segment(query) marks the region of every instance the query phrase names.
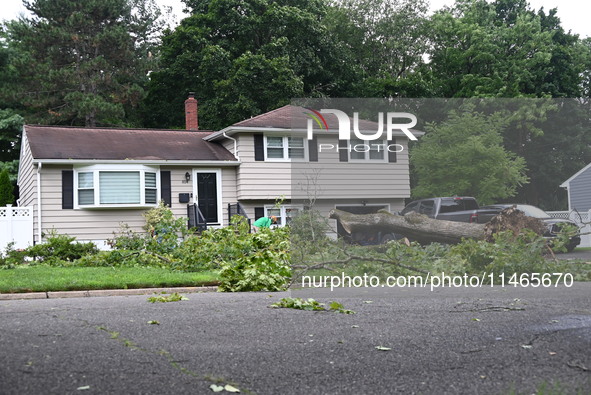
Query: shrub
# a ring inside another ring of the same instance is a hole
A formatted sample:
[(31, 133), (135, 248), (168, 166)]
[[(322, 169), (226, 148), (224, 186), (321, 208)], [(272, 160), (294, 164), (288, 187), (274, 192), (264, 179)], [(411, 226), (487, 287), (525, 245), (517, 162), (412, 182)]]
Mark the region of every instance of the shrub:
[(4, 252), (0, 252), (0, 269), (11, 269), (24, 262), (26, 257), (26, 250), (14, 250), (14, 242), (12, 242), (7, 245)]
[(24, 251), (24, 255), (47, 264), (54, 265), (59, 265), (65, 262), (71, 262), (84, 256), (95, 255), (99, 251), (94, 243), (90, 242), (85, 243), (75, 242), (75, 238), (67, 235), (60, 235), (53, 232), (50, 236), (46, 237), (46, 241), (35, 245), (28, 248)]
[(122, 224), (119, 232), (115, 234), (113, 239), (109, 241), (109, 245), (117, 250), (144, 250), (159, 254), (168, 254), (178, 248), (183, 239), (190, 233), (187, 227), (187, 220), (184, 218), (175, 218), (170, 208), (166, 207), (163, 201), (160, 201), (158, 206), (147, 211), (144, 215), (146, 222), (143, 228), (146, 232), (142, 233), (135, 232), (126, 224)]
[(148, 240), (146, 247), (147, 250), (163, 254), (169, 253), (179, 246), (179, 243), (186, 237), (189, 232), (186, 218), (175, 218), (170, 208), (166, 207), (163, 201), (160, 201), (157, 207), (149, 210), (144, 214), (146, 221), (143, 229), (147, 232)]

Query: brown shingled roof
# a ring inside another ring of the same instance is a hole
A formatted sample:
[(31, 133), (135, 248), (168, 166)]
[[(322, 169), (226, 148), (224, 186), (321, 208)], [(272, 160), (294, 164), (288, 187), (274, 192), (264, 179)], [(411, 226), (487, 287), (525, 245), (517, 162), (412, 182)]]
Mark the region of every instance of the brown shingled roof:
[(268, 112), (233, 124), (232, 126), (247, 127), (279, 128), (283, 128), (287, 129), (291, 128), (292, 122), (292, 116), (300, 111), (305, 111), (305, 108), (287, 105)]
[(63, 159), (134, 160), (190, 160), (213, 161), (236, 161), (235, 157), (228, 150), (216, 143), (204, 141), (202, 138), (212, 133), (208, 131), (190, 131), (168, 130), (134, 129), (62, 127), (58, 126), (40, 126), (26, 125), (25, 129), (34, 159)]
[[(268, 112), (233, 124), (232, 127), (274, 128), (287, 129), (294, 127), (306, 128), (306, 123), (309, 118), (306, 114), (311, 112), (308, 109), (300, 106), (287, 105)], [(328, 125), (329, 130), (334, 131), (338, 131), (338, 121), (336, 116), (332, 114), (322, 114)], [(378, 129), (378, 123), (376, 122), (363, 119), (359, 119), (359, 129), (372, 131)], [(354, 120), (350, 118), (351, 122)], [(319, 109), (314, 109), (318, 111)]]

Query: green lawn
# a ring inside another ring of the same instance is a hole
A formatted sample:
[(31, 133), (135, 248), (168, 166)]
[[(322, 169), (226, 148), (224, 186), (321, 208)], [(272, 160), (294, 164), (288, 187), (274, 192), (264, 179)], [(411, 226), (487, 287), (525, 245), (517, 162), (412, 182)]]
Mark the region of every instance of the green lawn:
[(119, 268), (107, 267), (63, 267), (27, 266), (14, 269), (0, 270), (0, 293), (42, 292), (47, 291), (89, 290), (112, 289), (125, 289), (140, 288), (186, 286), (216, 285), (218, 281), (218, 276), (216, 272), (201, 272), (195, 273), (175, 272), (163, 269), (144, 267)]

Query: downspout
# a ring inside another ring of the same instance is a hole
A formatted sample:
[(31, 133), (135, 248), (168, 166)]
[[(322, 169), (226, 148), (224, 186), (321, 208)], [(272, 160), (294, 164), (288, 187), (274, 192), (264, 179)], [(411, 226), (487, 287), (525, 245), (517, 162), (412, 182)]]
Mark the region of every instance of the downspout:
[(237, 151), (237, 140), (227, 135), (226, 132), (223, 132), (222, 134), (224, 137), (229, 139), (233, 141), (234, 143), (234, 152), (233, 154), (235, 158), (239, 161), (240, 160)]
[(41, 174), (40, 174), (42, 167), (42, 162), (38, 162), (37, 173), (37, 192), (38, 214), (38, 242), (41, 243), (42, 241), (42, 210), (41, 183)]

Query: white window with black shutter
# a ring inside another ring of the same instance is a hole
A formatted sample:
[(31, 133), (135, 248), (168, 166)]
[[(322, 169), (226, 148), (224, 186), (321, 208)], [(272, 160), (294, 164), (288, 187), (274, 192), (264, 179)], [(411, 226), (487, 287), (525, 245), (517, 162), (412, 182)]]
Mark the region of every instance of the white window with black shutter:
[(354, 162), (386, 162), (388, 158), (388, 145), (386, 140), (369, 140), (351, 139), (349, 142), (348, 154), (349, 152), (349, 161)]
[[(271, 162), (292, 161), (308, 161), (309, 153), (309, 143), (304, 137), (271, 135), (259, 134), (254, 135), (254, 141), (255, 161), (267, 161)], [(314, 160), (318, 160), (315, 156)]]
[(166, 177), (166, 173), (161, 174), (157, 167), (138, 165), (92, 165), (75, 167), (72, 174), (73, 178), (73, 208), (77, 209), (94, 208), (134, 208), (155, 207), (159, 201), (162, 181)]
[(345, 162), (368, 163), (381, 163), (397, 163), (397, 152), (400, 152), (402, 146), (396, 144), (396, 139), (388, 140), (370, 140), (352, 139), (350, 140), (338, 140), (339, 154), (339, 162)]
[(303, 161), (307, 160), (307, 145), (305, 142), (303, 137), (279, 136), (268, 136), (264, 135), (264, 143), (265, 161), (287, 161), (296, 160)]

